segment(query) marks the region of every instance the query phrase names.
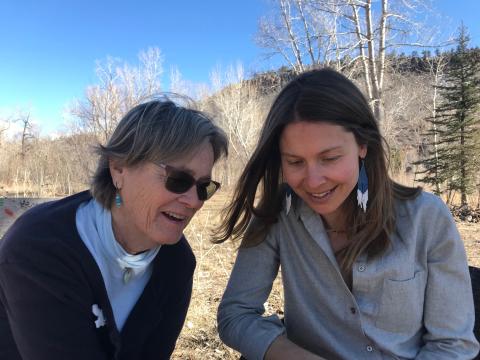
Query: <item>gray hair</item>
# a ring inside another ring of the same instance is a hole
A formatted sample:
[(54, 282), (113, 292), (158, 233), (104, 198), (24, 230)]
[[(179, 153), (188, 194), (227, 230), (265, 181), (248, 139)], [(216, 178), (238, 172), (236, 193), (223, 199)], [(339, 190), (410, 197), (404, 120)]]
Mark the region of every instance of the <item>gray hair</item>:
[(140, 104), (131, 109), (119, 122), (106, 146), (98, 145), (96, 151), (100, 156), (96, 171), (92, 180), (91, 189), (92, 196), (107, 209), (111, 208), (115, 197), (116, 191), (109, 169), (109, 160), (120, 161), (123, 166), (134, 166), (149, 161), (158, 163), (171, 161), (192, 154), (206, 139), (212, 145), (215, 163), (223, 155), (228, 155), (228, 141), (224, 132), (205, 114), (193, 108), (188, 98), (180, 98), (187, 101), (188, 107), (179, 105), (166, 97)]

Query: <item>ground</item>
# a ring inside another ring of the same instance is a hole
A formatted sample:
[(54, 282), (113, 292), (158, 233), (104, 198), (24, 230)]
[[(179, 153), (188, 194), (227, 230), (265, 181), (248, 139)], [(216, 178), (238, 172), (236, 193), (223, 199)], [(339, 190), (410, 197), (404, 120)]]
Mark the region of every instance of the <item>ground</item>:
[(467, 254), (469, 264), (473, 266), (480, 267), (480, 223), (457, 222), (457, 226), (464, 242)]

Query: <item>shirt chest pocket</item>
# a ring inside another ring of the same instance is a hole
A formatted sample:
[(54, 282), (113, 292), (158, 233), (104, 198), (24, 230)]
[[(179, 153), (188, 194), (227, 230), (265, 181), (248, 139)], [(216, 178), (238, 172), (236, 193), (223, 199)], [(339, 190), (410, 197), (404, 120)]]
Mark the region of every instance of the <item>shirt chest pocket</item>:
[(383, 289), (379, 304), (376, 322), (377, 327), (390, 332), (399, 333), (407, 333), (416, 332), (422, 326), (424, 298), (426, 282), (426, 271), (421, 271), (414, 274), (413, 278), (405, 280), (397, 280), (385, 279), (383, 283)]

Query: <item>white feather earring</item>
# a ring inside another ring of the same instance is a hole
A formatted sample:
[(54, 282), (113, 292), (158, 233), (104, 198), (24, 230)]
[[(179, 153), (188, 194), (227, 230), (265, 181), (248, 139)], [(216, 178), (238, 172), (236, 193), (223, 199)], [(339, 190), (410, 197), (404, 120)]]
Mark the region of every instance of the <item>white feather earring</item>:
[(286, 190), (285, 207), (285, 211), (288, 216), (288, 212), (289, 213), (291, 207), (292, 199), (292, 191), (290, 187), (288, 185)]
[(362, 159), (361, 166), (359, 173), (358, 183), (357, 186), (357, 200), (359, 207), (363, 209), (364, 212), (366, 212), (368, 199), (368, 179), (365, 168), (365, 163), (364, 159)]

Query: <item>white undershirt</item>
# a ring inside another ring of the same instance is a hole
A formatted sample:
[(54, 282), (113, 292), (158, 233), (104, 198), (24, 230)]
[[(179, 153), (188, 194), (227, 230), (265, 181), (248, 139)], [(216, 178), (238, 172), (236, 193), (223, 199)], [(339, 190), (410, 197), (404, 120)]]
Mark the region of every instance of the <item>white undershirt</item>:
[[(140, 254), (134, 255), (127, 253), (116, 240), (113, 233), (110, 211), (105, 209), (93, 199), (79, 206), (76, 215), (76, 226), (81, 238), (94, 258), (101, 272), (115, 319), (117, 329), (121, 331), (132, 309), (142, 293), (152, 273), (152, 262), (159, 250), (160, 246)], [(130, 276), (125, 276), (125, 271), (130, 272)]]

